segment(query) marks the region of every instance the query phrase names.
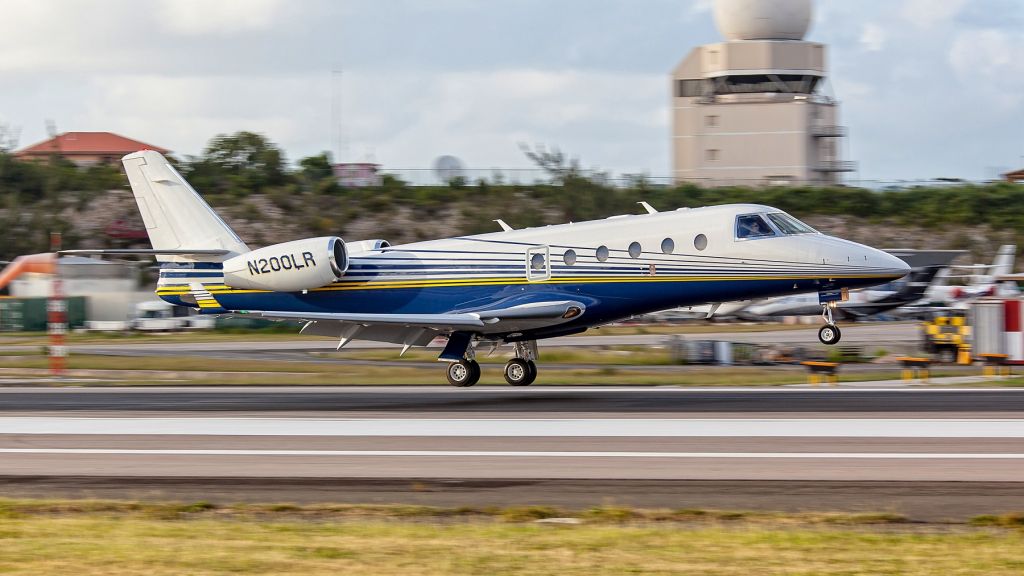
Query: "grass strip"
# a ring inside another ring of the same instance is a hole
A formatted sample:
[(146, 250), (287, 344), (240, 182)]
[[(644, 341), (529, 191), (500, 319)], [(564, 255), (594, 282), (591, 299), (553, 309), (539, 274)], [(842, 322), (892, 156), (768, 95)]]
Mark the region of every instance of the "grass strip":
[[(889, 515), (784, 514), (702, 511), (642, 511), (616, 507), (573, 512), (543, 506), (499, 509), (444, 509), (416, 506), (330, 506), (254, 505), (221, 507), (202, 502), (190, 504), (157, 504), (84, 501), (0, 501), (0, 573), (9, 574), (261, 574), (488, 575), (538, 575), (705, 574), (709, 575), (790, 574), (804, 575), (899, 574), (1017, 575), (1024, 569), (1024, 530), (968, 526), (925, 528), (902, 524), (901, 517)], [(537, 519), (573, 518), (580, 523), (538, 524)]]

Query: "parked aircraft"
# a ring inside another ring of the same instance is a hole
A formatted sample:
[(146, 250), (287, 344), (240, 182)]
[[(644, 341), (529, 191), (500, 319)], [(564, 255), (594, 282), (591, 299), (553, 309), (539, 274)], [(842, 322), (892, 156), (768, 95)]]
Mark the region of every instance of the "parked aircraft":
[[(854, 291), (850, 292), (847, 298), (836, 305), (834, 312), (840, 318), (854, 319), (872, 316), (893, 310), (919, 300), (926, 291), (933, 280), (944, 268), (939, 265), (912, 270), (905, 280), (898, 281), (891, 286)], [(748, 320), (756, 320), (777, 317), (815, 315), (822, 311), (815, 294), (800, 294), (771, 298), (754, 303), (734, 313), (739, 317)]]
[(1013, 273), (1017, 249), (1016, 245), (1004, 245), (999, 248), (992, 265), (952, 266), (960, 270), (982, 270), (980, 274), (967, 275), (969, 282), (965, 285), (948, 285), (947, 278), (952, 277), (951, 273), (943, 274), (926, 292), (917, 304), (921, 306), (954, 306), (959, 303), (985, 296), (1009, 296), (1018, 294), (1014, 284), (1005, 285), (996, 279)]
[[(340, 347), (357, 338), (412, 346), (427, 346), (437, 335), (448, 338), (439, 360), (448, 362), (447, 379), (454, 386), (472, 386), (481, 377), (474, 346), (512, 344), (516, 356), (505, 365), (504, 376), (511, 385), (528, 385), (536, 379), (537, 340), (583, 332), (591, 327), (658, 310), (689, 305), (806, 292), (814, 293), (827, 313), (844, 289), (878, 284), (904, 276), (910, 268), (899, 259), (876, 249), (821, 234), (781, 210), (759, 205), (731, 205), (642, 214), (392, 246), (382, 239), (348, 243), (337, 237), (311, 238), (250, 250), (158, 152), (144, 151), (125, 156), (123, 163), (152, 244), (152, 250), (69, 251), (78, 254), (151, 254), (162, 264), (157, 294), (172, 304), (195, 307), (206, 314), (250, 314), (272, 319), (306, 321), (302, 333), (338, 337)], [(831, 319), (818, 335), (824, 343), (836, 344), (842, 335)]]

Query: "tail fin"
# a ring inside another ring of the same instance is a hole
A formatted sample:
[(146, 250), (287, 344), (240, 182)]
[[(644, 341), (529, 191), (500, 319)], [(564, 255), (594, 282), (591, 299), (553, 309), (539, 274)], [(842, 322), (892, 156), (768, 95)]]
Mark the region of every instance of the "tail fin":
[(988, 275), (993, 282), (996, 277), (1013, 273), (1016, 254), (1016, 245), (1004, 245), (1000, 247), (992, 265), (989, 269)]
[[(155, 151), (146, 150), (126, 155), (122, 161), (154, 250), (227, 250), (230, 254), (224, 257), (249, 252), (248, 248), (163, 156)], [(206, 258), (220, 261), (225, 257)]]
[(906, 278), (906, 282), (903, 287), (892, 294), (885, 297), (875, 302), (875, 304), (894, 303), (908, 303), (916, 301), (922, 298), (926, 293), (929, 287), (938, 275), (945, 267), (943, 266), (924, 266), (926, 267), (914, 268)]

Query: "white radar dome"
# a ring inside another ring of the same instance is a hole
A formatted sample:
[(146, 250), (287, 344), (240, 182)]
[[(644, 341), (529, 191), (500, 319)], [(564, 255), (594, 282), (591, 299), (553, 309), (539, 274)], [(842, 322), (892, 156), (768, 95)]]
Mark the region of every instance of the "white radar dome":
[(714, 13), (717, 26), (724, 37), (729, 41), (742, 40), (802, 40), (808, 31), (812, 20), (813, 10), (812, 0), (715, 0)]

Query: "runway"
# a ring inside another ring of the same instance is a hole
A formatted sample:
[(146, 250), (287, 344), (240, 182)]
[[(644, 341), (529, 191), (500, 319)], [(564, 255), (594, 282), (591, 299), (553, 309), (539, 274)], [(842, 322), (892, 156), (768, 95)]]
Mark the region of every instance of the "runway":
[(938, 414), (970, 417), (979, 413), (1010, 417), (1024, 417), (1024, 389), (818, 389), (796, 388), (692, 388), (665, 386), (595, 387), (578, 386), (519, 389), (502, 386), (461, 389), (444, 386), (258, 387), (232, 387), (48, 388), (11, 386), (0, 389), (0, 413), (41, 412), (60, 414), (71, 412), (117, 413), (224, 412), (234, 415), (256, 413), (309, 415), (363, 413), (374, 415), (464, 415), (477, 413), (490, 418), (496, 413), (531, 413), (543, 416), (565, 414), (587, 417), (594, 414), (611, 414), (628, 417), (664, 415), (683, 418), (694, 414), (819, 413), (875, 416), (879, 414)]
[(587, 506), (611, 502), (652, 507), (699, 507), (816, 510), (896, 510), (929, 519), (1016, 510), (1024, 501), (1024, 390), (1002, 389), (936, 390), (856, 390), (624, 388), (454, 389), (430, 387), (377, 388), (130, 388), (7, 388), (0, 391), (0, 495), (109, 495), (237, 500), (407, 502), (441, 505), (502, 505), (533, 503)]

